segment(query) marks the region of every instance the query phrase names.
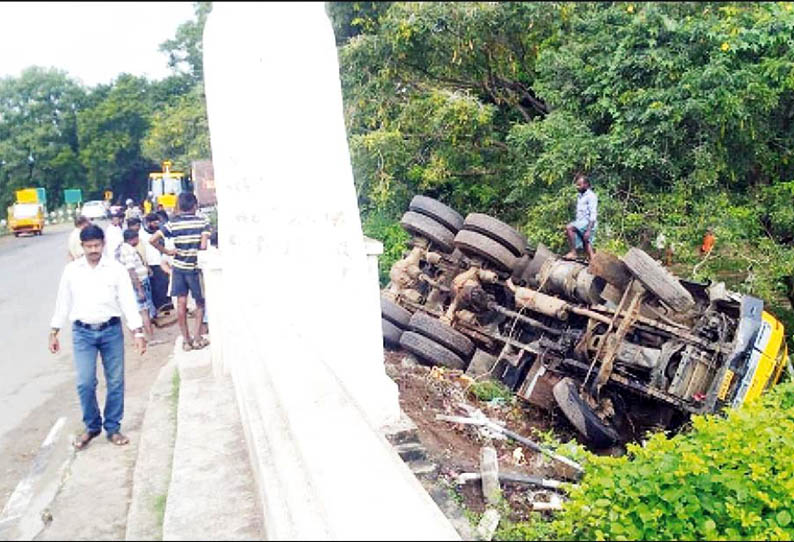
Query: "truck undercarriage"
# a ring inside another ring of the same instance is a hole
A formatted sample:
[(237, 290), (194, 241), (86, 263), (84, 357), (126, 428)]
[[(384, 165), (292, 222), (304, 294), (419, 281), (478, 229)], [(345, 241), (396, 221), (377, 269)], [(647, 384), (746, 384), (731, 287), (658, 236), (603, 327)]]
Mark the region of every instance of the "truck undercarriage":
[(487, 215), (471, 213), (465, 219), (448, 206), (425, 196), (415, 196), (400, 223), (412, 236), (408, 253), (391, 267), (389, 284), (382, 292), (381, 305), (384, 342), (403, 347), (424, 362), (467, 371), (471, 377), (499, 379), (525, 401), (547, 408), (557, 406), (594, 447), (606, 447), (616, 442), (636, 438), (649, 428), (674, 429), (691, 414), (713, 412), (725, 405), (741, 403), (751, 367), (749, 356), (762, 323), (763, 302), (753, 297), (728, 292), (721, 283), (710, 285), (678, 280), (642, 250), (633, 248), (621, 259), (600, 250), (589, 264), (562, 259), (541, 244), (531, 249), (524, 236), (505, 223)]

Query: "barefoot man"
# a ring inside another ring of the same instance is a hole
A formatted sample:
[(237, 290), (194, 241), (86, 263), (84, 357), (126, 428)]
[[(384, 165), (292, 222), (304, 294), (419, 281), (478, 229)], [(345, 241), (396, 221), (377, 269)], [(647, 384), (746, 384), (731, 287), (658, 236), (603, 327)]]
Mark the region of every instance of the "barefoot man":
[[(111, 256), (104, 255), (104, 233), (99, 226), (89, 225), (79, 233), (84, 255), (67, 264), (61, 278), (49, 338), (49, 349), (54, 354), (60, 351), (58, 332), (68, 321), (72, 321), (73, 353), (78, 394), (86, 430), (73, 444), (78, 450), (82, 449), (95, 437), (100, 434), (103, 426), (111, 443), (118, 445), (127, 444), (130, 440), (119, 431), (124, 407), (124, 338), (120, 317), (123, 312), (128, 327), (133, 331), (137, 353), (142, 356), (146, 349), (141, 319), (129, 275), (126, 269)], [(107, 387), (107, 395), (104, 410), (104, 425), (96, 400), (96, 370), (97, 352), (101, 355)]]
[(566, 226), (566, 232), (570, 250), (564, 258), (575, 259), (577, 255), (577, 250), (583, 247), (589, 260), (593, 258), (593, 252), (592, 245), (595, 239), (595, 232), (597, 225), (597, 197), (591, 188), (589, 180), (584, 174), (579, 173), (574, 176), (574, 182), (578, 191), (575, 220)]

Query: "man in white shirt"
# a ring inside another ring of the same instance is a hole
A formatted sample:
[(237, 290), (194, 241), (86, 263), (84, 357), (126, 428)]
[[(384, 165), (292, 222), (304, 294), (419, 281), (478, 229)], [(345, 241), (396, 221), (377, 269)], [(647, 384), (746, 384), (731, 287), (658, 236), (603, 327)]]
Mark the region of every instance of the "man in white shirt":
[(145, 217), (143, 226), (139, 232), (139, 245), (144, 245), (145, 256), (146, 262), (151, 272), (151, 279), (152, 299), (156, 312), (171, 303), (168, 294), (169, 274), (161, 267), (162, 257), (160, 253), (149, 241), (152, 235), (159, 230), (160, 222), (160, 216), (155, 213), (151, 213)]
[[(145, 353), (146, 343), (134, 293), (127, 270), (114, 258), (103, 256), (104, 234), (101, 228), (91, 224), (80, 233), (84, 256), (67, 264), (61, 278), (49, 335), (49, 349), (53, 354), (60, 351), (58, 332), (68, 321), (72, 321), (73, 353), (77, 376), (77, 389), (86, 430), (73, 444), (78, 450), (83, 448), (104, 429), (110, 442), (117, 445), (127, 444), (130, 440), (120, 432), (120, 423), (123, 416), (124, 400), (124, 338), (120, 318), (122, 312), (130, 330), (134, 332), (136, 348), (140, 356)], [(107, 389), (103, 424), (96, 398), (96, 366), (97, 352), (101, 355)]]
[(564, 257), (571, 259), (577, 258), (577, 249), (583, 248), (590, 260), (594, 255), (592, 247), (595, 240), (595, 232), (597, 225), (597, 197), (591, 188), (588, 178), (583, 173), (579, 173), (573, 178), (578, 192), (577, 197), (575, 220), (566, 226), (566, 232), (570, 250)]
[(123, 232), (121, 226), (124, 214), (120, 212), (118, 212), (111, 215), (111, 223), (106, 227), (105, 236), (104, 255), (112, 259), (117, 258), (117, 250), (123, 242)]

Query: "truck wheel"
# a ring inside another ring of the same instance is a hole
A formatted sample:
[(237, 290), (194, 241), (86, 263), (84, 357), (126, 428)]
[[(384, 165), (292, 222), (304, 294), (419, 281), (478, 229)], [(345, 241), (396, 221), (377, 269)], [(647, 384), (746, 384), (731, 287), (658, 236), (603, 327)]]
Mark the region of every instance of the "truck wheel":
[(463, 217), (453, 209), (437, 200), (421, 195), (414, 196), (409, 205), (409, 210), (414, 211), (434, 219), (450, 230), (453, 234), (460, 230), (464, 221)]
[(673, 275), (641, 249), (632, 247), (623, 258), (623, 262), (632, 274), (636, 278), (651, 292), (675, 310), (681, 312), (685, 312), (695, 306), (695, 301), (691, 295)]
[(601, 278), (621, 290), (625, 288), (632, 277), (631, 273), (624, 262), (611, 253), (602, 250), (598, 250), (588, 264), (588, 271), (593, 275)]
[(526, 238), (509, 225), (494, 218), (488, 215), (477, 213), (470, 213), (465, 219), (463, 225), (463, 229), (480, 233), (498, 242), (504, 246), (515, 256), (520, 257), (526, 253)]
[(596, 448), (607, 448), (616, 442), (619, 438), (617, 432), (602, 421), (580, 396), (576, 383), (567, 376), (554, 385), (552, 392), (556, 402), (570, 423)]
[(400, 345), (407, 350), (433, 365), (440, 365), (448, 368), (455, 369), (465, 370), (466, 364), (458, 355), (433, 340), (413, 331), (405, 331), (400, 338)]
[(430, 338), (464, 358), (468, 358), (474, 350), (474, 344), (470, 339), (447, 324), (420, 311), (418, 311), (413, 314), (409, 323), (409, 329)]
[(382, 317), (382, 332), (384, 344), (391, 346), (399, 346), (400, 342), (400, 337), (403, 332), (399, 327)]
[(439, 248), (442, 252), (449, 253), (454, 249), (453, 243), (454, 235), (448, 228), (435, 220), (425, 215), (412, 211), (408, 211), (403, 216), (400, 222), (401, 226), (408, 232), (424, 237)]
[(454, 238), (455, 245), (465, 253), (467, 252), (484, 258), (488, 261), (501, 269), (509, 272), (513, 269), (516, 259), (512, 253), (500, 243), (478, 232), (462, 229)]
[(381, 299), (381, 309), (382, 317), (396, 325), (401, 329), (406, 329), (408, 326), (411, 318), (411, 314), (409, 311), (387, 298), (382, 296)]

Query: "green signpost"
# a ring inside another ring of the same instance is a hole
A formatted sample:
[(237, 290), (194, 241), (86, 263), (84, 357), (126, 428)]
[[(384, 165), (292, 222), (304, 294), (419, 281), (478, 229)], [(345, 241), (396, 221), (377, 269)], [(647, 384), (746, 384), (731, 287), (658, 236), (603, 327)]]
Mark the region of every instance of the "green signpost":
[(78, 204), (82, 202), (82, 195), (80, 189), (64, 189), (64, 200), (66, 204)]

